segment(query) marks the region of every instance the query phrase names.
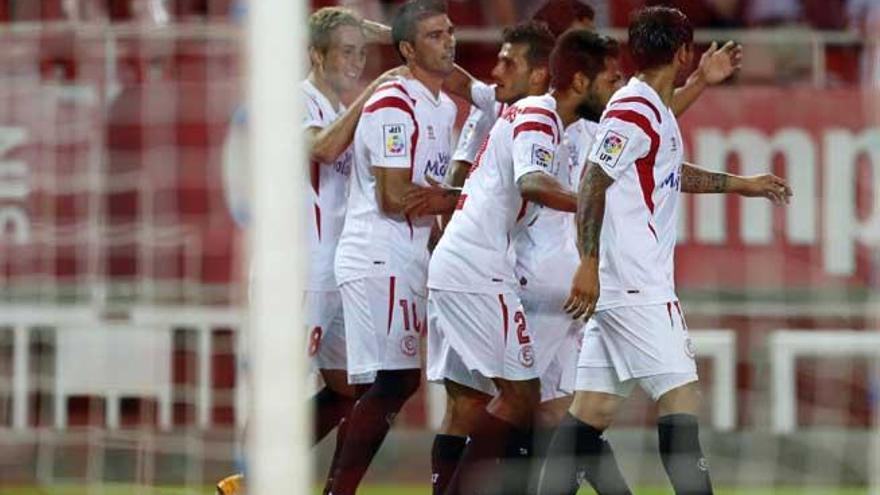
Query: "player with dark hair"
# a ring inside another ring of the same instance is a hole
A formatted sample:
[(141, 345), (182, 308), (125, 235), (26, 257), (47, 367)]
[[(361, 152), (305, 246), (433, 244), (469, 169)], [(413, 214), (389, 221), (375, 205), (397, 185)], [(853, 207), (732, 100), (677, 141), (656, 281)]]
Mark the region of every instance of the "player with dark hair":
[[(311, 187), (305, 199), (308, 227), (310, 264), (304, 301), (306, 323), (309, 335), (307, 351), (325, 384), (312, 399), (314, 410), (314, 428), (313, 439), (316, 444), (338, 425), (344, 431), (344, 421), (354, 404), (359, 391), (347, 382), (345, 332), (341, 298), (334, 275), (334, 258), (344, 219), (348, 185), (352, 162), (351, 146), (356, 126), (365, 102), (379, 85), (396, 75), (397, 69), (385, 73), (366, 87), (347, 109), (342, 102), (342, 94), (355, 89), (365, 65), (367, 41), (383, 38), (382, 31), (373, 23), (368, 24), (352, 10), (338, 7), (326, 7), (313, 12), (308, 19), (310, 72), (300, 87), (306, 104), (306, 117), (303, 124), (310, 153), (309, 170)], [(238, 473), (219, 482), (216, 489), (223, 495), (237, 494), (243, 485), (243, 476)]]
[(562, 65), (575, 67), (576, 73), (544, 95), (524, 98), (506, 110), (493, 128), (463, 189), (457, 209), (434, 252), (429, 269), (429, 327), (443, 347), (429, 352), (429, 365), (449, 381), (477, 391), (498, 390), (473, 423), (463, 455), (445, 493), (450, 494), (477, 493), (484, 483), (501, 484), (492, 463), (518, 456), (520, 449), (529, 446), (529, 432), (540, 396), (541, 341), (532, 339), (519, 298), (514, 261), (508, 254), (511, 244), (537, 213), (534, 204), (565, 211), (575, 211), (574, 194), (558, 178), (569, 171), (568, 149), (560, 145), (565, 127), (579, 119), (597, 116), (603, 107), (591, 90), (599, 73), (618, 71), (614, 41), (584, 30), (572, 30), (560, 39), (551, 56), (551, 74), (563, 71)]
[(585, 29), (594, 30), (595, 12), (592, 6), (580, 0), (548, 0), (531, 16), (535, 21), (544, 22), (557, 37), (569, 29)]
[[(454, 187), (462, 187), (480, 147), (498, 118), (511, 104), (528, 95), (546, 94), (549, 82), (549, 57), (556, 40), (543, 23), (527, 22), (504, 29), (502, 37), (503, 41), (492, 75), (495, 84), (491, 86), (474, 79), (460, 69), (447, 79), (444, 85), (448, 90), (473, 102), (470, 113), (462, 128), (458, 144), (452, 157), (453, 161), (446, 175), (447, 184)], [(428, 332), (428, 362), (427, 377), (429, 381), (443, 384), (446, 390), (447, 404), (443, 420), (433, 442), (431, 455), (432, 471), (432, 487), (435, 495), (442, 495), (465, 447), (466, 439), (480, 413), (491, 399), (494, 389), (476, 390), (445, 378), (439, 365), (440, 359), (435, 359), (430, 353), (445, 346), (439, 334)]]
[(684, 146), (671, 104), (678, 75), (690, 65), (693, 54), (691, 24), (681, 11), (664, 7), (652, 7), (635, 12), (629, 28), (629, 45), (638, 68), (636, 76), (612, 97), (602, 117), (588, 159), (590, 164), (579, 190), (577, 219), (580, 260), (565, 309), (576, 318), (589, 318), (578, 362), (575, 397), (569, 413), (555, 434), (537, 486), (539, 495), (575, 494), (582, 479), (586, 479), (600, 495), (618, 495), (631, 493), (618, 467), (612, 449), (603, 436), (626, 397), (639, 384), (658, 404), (659, 449), (663, 464), (677, 495), (699, 495), (713, 493), (707, 467), (699, 442), (697, 417), (699, 398), (693, 348), (679, 301), (675, 295), (673, 261), (680, 192), (699, 193), (734, 193), (750, 197), (765, 197), (777, 204), (787, 203), (792, 191), (783, 180), (772, 175), (746, 177), (710, 172), (683, 161)]
[[(435, 224), (433, 216), (453, 211), (458, 192), (430, 187), (432, 181), (441, 181), (448, 165), (456, 106), (441, 90), (443, 81), (454, 69), (455, 36), (443, 2), (428, 0), (410, 0), (401, 6), (391, 26), (392, 39), (412, 78), (397, 78), (380, 86), (366, 103), (355, 132), (353, 170), (344, 226), (336, 253), (335, 273), (344, 306), (349, 383), (368, 386), (350, 414), (343, 444), (338, 445), (326, 491), (335, 495), (353, 495), (400, 409), (419, 387), (421, 372), (419, 350), (424, 327), (429, 237)], [(421, 193), (419, 211), (412, 211), (413, 193)]]
[[(518, 279), (522, 282), (521, 297), (536, 337), (552, 343), (546, 348), (557, 352), (541, 362), (548, 367), (541, 379), (542, 393), (535, 435), (534, 454), (539, 458), (555, 425), (561, 420), (569, 406), (574, 383), (573, 373), (582, 326), (572, 324), (562, 309), (569, 277), (577, 265), (572, 214), (545, 209), (515, 242)], [(449, 91), (473, 102), (470, 115), (463, 126), (446, 183), (457, 188), (462, 185), (490, 129), (508, 105), (526, 96), (544, 94), (549, 86), (549, 53), (554, 43), (552, 35), (543, 23), (531, 21), (505, 29), (497, 63), (492, 72), (495, 86), (488, 86), (459, 69), (443, 84)], [(431, 364), (440, 361), (432, 358), (432, 350), (443, 347), (438, 334), (428, 333), (428, 380), (445, 384), (447, 395), (446, 411), (432, 448), (432, 486), (435, 494), (442, 494), (457, 464), (474, 421), (495, 392), (491, 385), (485, 390), (476, 390), (445, 379)], [(704, 55), (685, 88), (680, 88), (674, 99), (683, 112), (708, 84), (716, 84), (727, 78), (739, 67), (740, 48), (730, 43), (720, 50), (713, 46)], [(563, 142), (570, 148), (573, 161), (569, 184), (575, 190), (595, 132), (596, 122), (581, 120), (566, 128)], [(597, 85), (616, 84), (620, 76), (610, 73), (594, 81)], [(599, 95), (604, 89), (617, 87), (595, 88)], [(609, 92), (601, 102), (608, 101)]]

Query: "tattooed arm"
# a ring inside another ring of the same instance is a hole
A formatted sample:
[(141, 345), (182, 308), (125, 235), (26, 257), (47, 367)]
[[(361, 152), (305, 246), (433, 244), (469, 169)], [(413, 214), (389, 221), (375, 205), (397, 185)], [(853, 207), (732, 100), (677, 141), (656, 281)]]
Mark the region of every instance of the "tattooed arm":
[(681, 191), (688, 193), (723, 193), (728, 192), (730, 186), (729, 182), (732, 177), (730, 174), (719, 172), (711, 172), (689, 163), (684, 163), (682, 167), (681, 178)]
[(588, 164), (589, 169), (581, 182), (578, 195), (578, 202), (576, 219), (577, 223), (578, 246), (581, 259), (592, 257), (598, 258), (599, 250), (599, 238), (602, 226), (605, 208), (605, 192), (613, 183), (613, 179), (608, 176), (601, 167), (594, 164)]
[(747, 197), (764, 197), (779, 205), (788, 203), (792, 193), (791, 189), (783, 179), (771, 174), (765, 174), (745, 177), (736, 175), (718, 172), (711, 172), (689, 163), (685, 163), (682, 168), (681, 185), (681, 191), (688, 193), (735, 193)]
[(581, 261), (573, 279), (569, 297), (563, 308), (576, 319), (583, 317), (588, 320), (594, 311), (599, 294), (599, 282), (598, 271), (600, 238), (605, 210), (606, 190), (615, 182), (597, 164), (588, 164), (589, 168), (580, 185), (578, 196), (577, 220), (578, 245)]

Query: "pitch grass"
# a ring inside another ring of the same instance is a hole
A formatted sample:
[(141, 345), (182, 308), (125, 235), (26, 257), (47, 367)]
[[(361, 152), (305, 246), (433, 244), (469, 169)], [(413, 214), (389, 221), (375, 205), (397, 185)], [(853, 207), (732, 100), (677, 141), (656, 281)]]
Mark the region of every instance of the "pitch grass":
[[(804, 488), (722, 488), (715, 489), (716, 495), (867, 495), (867, 488), (838, 488), (826, 487)], [(179, 487), (136, 488), (130, 485), (108, 484), (103, 486), (103, 490), (94, 492), (108, 495), (214, 495), (213, 487), (207, 486), (199, 490), (195, 490)], [(24, 487), (4, 487), (0, 484), (0, 495), (88, 495), (88, 489), (84, 486)], [(430, 487), (426, 485), (374, 485), (363, 487), (358, 493), (362, 495), (431, 495)], [(672, 495), (671, 489), (664, 487), (642, 487), (635, 490), (635, 495)], [(593, 495), (592, 490), (584, 488), (577, 495)], [(313, 493), (318, 494), (319, 489)]]

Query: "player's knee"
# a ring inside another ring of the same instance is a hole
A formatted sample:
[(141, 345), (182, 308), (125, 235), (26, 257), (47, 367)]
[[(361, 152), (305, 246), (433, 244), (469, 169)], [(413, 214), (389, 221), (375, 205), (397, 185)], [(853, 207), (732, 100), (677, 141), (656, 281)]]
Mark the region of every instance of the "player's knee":
[(662, 394), (658, 400), (658, 412), (660, 416), (671, 414), (697, 414), (700, 408), (702, 396), (698, 382), (692, 382), (674, 388)]
[(501, 394), (504, 400), (521, 411), (532, 411), (536, 410), (540, 402), (540, 385), (538, 379), (518, 382), (509, 382), (501, 387)]
[(341, 370), (332, 370), (332, 372), (322, 372), (322, 376), (324, 380), (326, 387), (342, 397), (350, 399), (357, 399), (363, 392), (358, 393), (358, 386), (347, 383), (347, 373), (343, 370), (341, 374), (333, 373), (333, 372)]
[(408, 369), (406, 370), (384, 370), (377, 373), (376, 379), (371, 390), (378, 396), (388, 399), (400, 402), (400, 406), (413, 395), (418, 390), (421, 379), (420, 369)]
[(610, 394), (589, 392), (576, 394), (570, 412), (581, 421), (599, 430), (604, 430), (610, 427), (614, 420), (622, 398)]
[(571, 404), (571, 397), (552, 400), (540, 403), (537, 412), (535, 420), (537, 425), (547, 428), (552, 428), (560, 424), (569, 408)]

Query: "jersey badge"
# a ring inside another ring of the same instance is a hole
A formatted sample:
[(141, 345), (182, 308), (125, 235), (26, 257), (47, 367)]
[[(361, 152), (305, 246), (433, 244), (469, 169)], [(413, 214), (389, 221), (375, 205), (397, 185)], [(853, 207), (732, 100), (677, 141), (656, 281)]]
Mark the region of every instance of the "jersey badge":
[(546, 169), (550, 169), (553, 162), (554, 154), (551, 149), (537, 144), (533, 144), (532, 149), (532, 164)]
[(614, 168), (619, 160), (628, 141), (626, 137), (610, 129), (606, 134), (602, 141), (598, 157), (599, 161), (610, 168)]
[(405, 126), (402, 124), (383, 125), (383, 134), (385, 146), (385, 150), (384, 153), (386, 157), (401, 157), (406, 155), (406, 140), (404, 136), (404, 132)]

